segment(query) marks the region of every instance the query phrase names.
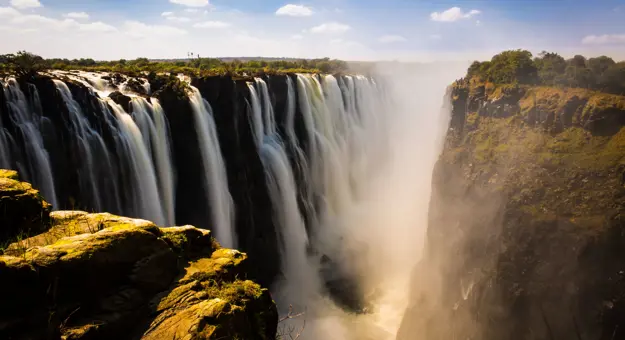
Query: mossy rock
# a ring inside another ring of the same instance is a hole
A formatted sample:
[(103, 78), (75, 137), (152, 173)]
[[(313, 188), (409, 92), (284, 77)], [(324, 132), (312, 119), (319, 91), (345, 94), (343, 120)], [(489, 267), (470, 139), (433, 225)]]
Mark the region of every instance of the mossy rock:
[(32, 237), (18, 240), (7, 247), (4, 252), (8, 255), (17, 256), (22, 256), (27, 249), (34, 247), (41, 247), (53, 244), (62, 238), (80, 235), (89, 233), (92, 234), (107, 228), (143, 227), (148, 228), (156, 228), (156, 225), (152, 222), (144, 220), (117, 216), (106, 213), (90, 214), (83, 211), (55, 211), (50, 214), (50, 222), (51, 228), (45, 232)]
[(50, 226), (50, 214), (51, 206), (43, 199), (38, 190), (34, 189), (31, 184), (19, 181), (17, 172), (10, 170), (0, 170), (0, 249), (16, 239), (26, 238), (32, 235), (46, 231)]
[(0, 313), (0, 338), (20, 338), (109, 339), (113, 338), (142, 339), (274, 339), (278, 320), (277, 309), (268, 291), (252, 281), (246, 280), (245, 261), (248, 256), (235, 250), (221, 248), (210, 232), (189, 226), (158, 229), (152, 222), (106, 214), (90, 214), (78, 211), (52, 212), (53, 227), (49, 232), (23, 241), (35, 245), (14, 256), (0, 256), (0, 300), (4, 303)]

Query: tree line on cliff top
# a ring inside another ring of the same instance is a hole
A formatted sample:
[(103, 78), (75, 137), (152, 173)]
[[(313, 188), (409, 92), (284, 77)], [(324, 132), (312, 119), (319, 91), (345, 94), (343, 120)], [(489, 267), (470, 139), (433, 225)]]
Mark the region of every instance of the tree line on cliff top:
[(533, 57), (532, 53), (526, 50), (508, 50), (496, 55), (489, 61), (480, 62), (476, 61), (472, 63), (467, 72), (465, 80), (481, 82), (485, 81), (500, 84), (519, 84), (584, 88), (615, 94), (625, 95), (625, 61), (616, 62), (612, 58), (604, 56), (593, 58), (587, 58), (581, 55), (576, 55), (570, 59), (566, 59), (558, 54), (543, 51), (537, 57)]
[(40, 56), (24, 51), (13, 54), (0, 55), (0, 73), (13, 73), (21, 76), (42, 71), (48, 69), (71, 70), (80, 70), (98, 72), (116, 72), (128, 74), (144, 72), (160, 72), (179, 73), (199, 75), (220, 74), (250, 74), (299, 72), (304, 73), (339, 73), (347, 71), (347, 62), (340, 60), (333, 60), (328, 58), (316, 59), (270, 60), (237, 60), (225, 61), (215, 58), (202, 58), (198, 56), (186, 59), (166, 61), (153, 61), (146, 58), (139, 58), (132, 60), (98, 61), (89, 58), (75, 59), (45, 59)]

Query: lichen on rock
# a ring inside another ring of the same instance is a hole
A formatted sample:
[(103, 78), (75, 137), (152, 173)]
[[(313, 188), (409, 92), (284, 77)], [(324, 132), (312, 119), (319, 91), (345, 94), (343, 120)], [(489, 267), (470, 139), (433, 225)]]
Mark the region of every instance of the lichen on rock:
[[(276, 333), (278, 318), (276, 306), (267, 290), (246, 278), (245, 253), (223, 248), (215, 241), (210, 231), (198, 229), (191, 226), (160, 228), (148, 221), (110, 215), (73, 211), (51, 213), (51, 229), (39, 235), (16, 242), (7, 248), (7, 255), (0, 257), (0, 299), (4, 307), (0, 310), (0, 338), (59, 339), (225, 339), (272, 339)], [(33, 190), (31, 186), (7, 178), (16, 175), (10, 171), (2, 180), (8, 192), (28, 193)]]
[[(625, 295), (622, 259), (625, 255), (625, 144), (625, 97), (600, 93), (588, 90), (507, 85), (464, 84), (452, 87), (452, 117), (445, 148), (434, 170), (427, 239), (428, 249), (419, 268), (411, 304), (399, 333), (398, 339), (453, 337), (452, 333), (467, 338), (492, 339), (524, 339), (625, 338)], [(453, 323), (454, 329), (439, 326)], [(434, 284), (426, 278), (439, 278)]]
[(51, 207), (41, 196), (38, 190), (34, 189), (31, 184), (19, 181), (19, 177), (17, 171), (7, 170), (0, 170), (0, 246), (19, 238), (28, 237), (33, 234), (40, 233), (48, 229), (50, 225), (49, 218)]

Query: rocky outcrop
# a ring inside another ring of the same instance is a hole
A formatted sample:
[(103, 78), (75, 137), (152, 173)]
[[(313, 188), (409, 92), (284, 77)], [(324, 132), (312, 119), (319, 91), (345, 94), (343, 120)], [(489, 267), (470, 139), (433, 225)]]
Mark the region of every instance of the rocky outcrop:
[(13, 171), (0, 169), (0, 245), (8, 242), (17, 238), (26, 238), (34, 234), (43, 232), (49, 228), (49, 217), (51, 206), (43, 200), (38, 190), (34, 189), (29, 183), (19, 181), (17, 172)]
[(75, 211), (51, 213), (52, 228), (48, 232), (11, 244), (0, 259), (0, 297), (3, 307), (0, 311), (0, 338), (15, 339), (269, 339), (275, 338), (278, 318), (276, 307), (267, 290), (247, 279), (247, 256), (235, 250), (221, 248), (208, 231), (190, 227), (160, 228), (148, 221), (120, 217), (108, 214), (92, 214)]
[(109, 98), (111, 98), (114, 102), (122, 107), (125, 111), (130, 112), (130, 106), (131, 98), (125, 95), (118, 91), (116, 91), (109, 94)]
[[(456, 83), (452, 88), (455, 104), (462, 112), (476, 113), (482, 117), (491, 117), (506, 118), (516, 115), (523, 117), (526, 124), (541, 128), (551, 133), (559, 133), (571, 127), (578, 127), (586, 129), (596, 136), (610, 136), (616, 134), (625, 123), (625, 97), (585, 89), (573, 88), (535, 87), (520, 85), (495, 85), (491, 83), (481, 84)], [(450, 125), (457, 130), (462, 128), (462, 114), (452, 116), (457, 120)]]
[[(625, 130), (619, 121), (624, 115), (625, 98), (573, 89), (527, 88), (505, 104), (517, 108), (504, 114), (483, 114), (493, 112), (492, 102), (485, 102), (472, 94), (482, 92), (473, 88), (454, 88), (452, 118), (446, 146), (434, 172), (426, 255), (415, 272), (411, 302), (397, 339), (444, 339), (456, 337), (482, 339), (616, 339), (625, 337), (625, 275), (625, 181)], [(609, 121), (610, 131), (598, 127)]]

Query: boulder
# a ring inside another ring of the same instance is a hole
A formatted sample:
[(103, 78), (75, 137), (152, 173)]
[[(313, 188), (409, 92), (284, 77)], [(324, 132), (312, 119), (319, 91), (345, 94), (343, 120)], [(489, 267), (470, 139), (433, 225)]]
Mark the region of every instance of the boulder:
[(150, 93), (147, 93), (146, 89), (144, 86), (143, 82), (138, 79), (134, 78), (130, 78), (125, 84), (125, 90), (134, 92), (135, 93), (143, 95), (147, 95)]
[(31, 235), (43, 232), (49, 228), (49, 216), (51, 207), (41, 196), (38, 190), (34, 189), (31, 184), (19, 181), (17, 172), (10, 170), (0, 170), (0, 245), (3, 245), (18, 238), (25, 238)]
[(122, 107), (125, 111), (130, 112), (130, 106), (131, 98), (125, 95), (118, 91), (116, 91), (109, 94), (109, 98), (110, 98), (116, 103)]
[(8, 247), (13, 256), (0, 256), (0, 299), (4, 305), (0, 312), (0, 338), (57, 339), (225, 339), (269, 339), (275, 336), (278, 319), (277, 309), (267, 290), (246, 278), (245, 264), (247, 256), (235, 250), (221, 248), (208, 231), (189, 226), (170, 228), (158, 228), (152, 222), (104, 214), (88, 214), (84, 212), (56, 212), (52, 214), (53, 226), (48, 232), (23, 241), (32, 247), (18, 254), (15, 244)]

